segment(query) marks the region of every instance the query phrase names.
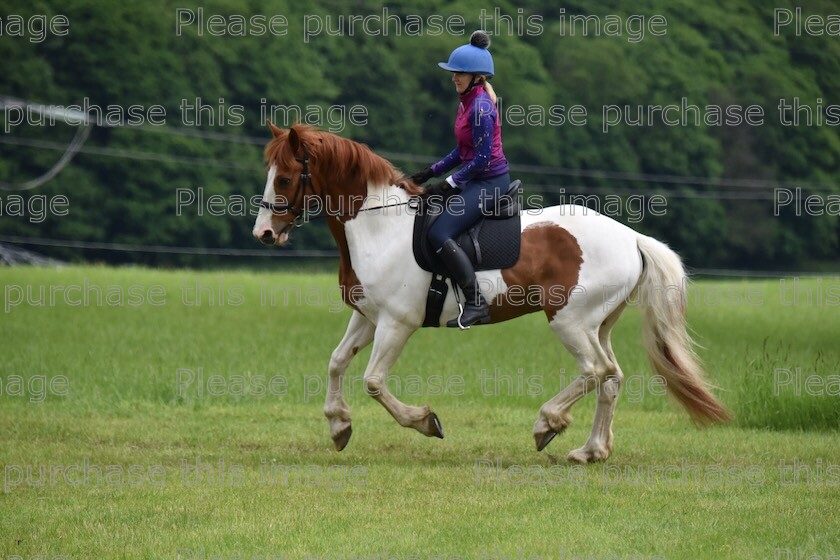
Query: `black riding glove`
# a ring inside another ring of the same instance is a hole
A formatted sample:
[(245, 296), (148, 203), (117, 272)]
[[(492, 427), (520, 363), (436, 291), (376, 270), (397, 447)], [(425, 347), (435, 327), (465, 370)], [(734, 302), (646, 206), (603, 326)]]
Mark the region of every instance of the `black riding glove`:
[(425, 188), (425, 195), (435, 195), (442, 196), (452, 188), (448, 182), (444, 180), (433, 184)]
[(435, 174), (430, 166), (423, 170), (416, 173), (408, 177), (414, 184), (420, 185), (435, 176)]

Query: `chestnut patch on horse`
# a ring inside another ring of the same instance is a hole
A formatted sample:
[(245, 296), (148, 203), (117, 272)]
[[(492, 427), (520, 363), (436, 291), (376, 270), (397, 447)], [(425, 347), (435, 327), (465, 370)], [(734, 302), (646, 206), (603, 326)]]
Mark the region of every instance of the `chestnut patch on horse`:
[(497, 295), (490, 304), (491, 322), (496, 323), (526, 314), (541, 310), (545, 312), (549, 320), (567, 304), (572, 288), (577, 285), (583, 258), (581, 249), (575, 237), (565, 229), (551, 222), (540, 222), (526, 227), (522, 233), (520, 258), (515, 266), (501, 271), (502, 277), (507, 287), (506, 291)]
[(343, 225), (339, 222), (334, 220), (328, 220), (328, 226), (333, 236), (339, 251), (340, 260), (339, 265), (339, 285), (343, 302), (357, 311), (359, 310), (356, 304), (361, 298), (363, 289), (355, 271), (353, 268)]

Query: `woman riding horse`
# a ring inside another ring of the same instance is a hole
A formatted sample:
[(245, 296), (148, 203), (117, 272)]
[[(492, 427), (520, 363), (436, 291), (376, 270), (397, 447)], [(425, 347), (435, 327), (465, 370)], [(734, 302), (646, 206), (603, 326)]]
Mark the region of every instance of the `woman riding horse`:
[(448, 61), (439, 63), (440, 67), (453, 73), (452, 80), (460, 99), (454, 128), (457, 145), (446, 157), (410, 177), (414, 183), (419, 184), (448, 172), (460, 164), (460, 170), (426, 189), (426, 193), (431, 195), (458, 194), (459, 197), (449, 198), (445, 209), (429, 231), (429, 239), (433, 248), (447, 267), (453, 279), (463, 290), (466, 304), (460, 317), (447, 322), (448, 327), (468, 328), (470, 325), (488, 323), (490, 319), (488, 305), (479, 290), (473, 265), (455, 239), (480, 218), (483, 204), (496, 199), (505, 192), (510, 183), (508, 163), (502, 151), (501, 122), (495, 106), (496, 95), (488, 81), (494, 74), (493, 59), (488, 50), (490, 39), (484, 31), (476, 31), (471, 35), (470, 43), (457, 48), (451, 54)]

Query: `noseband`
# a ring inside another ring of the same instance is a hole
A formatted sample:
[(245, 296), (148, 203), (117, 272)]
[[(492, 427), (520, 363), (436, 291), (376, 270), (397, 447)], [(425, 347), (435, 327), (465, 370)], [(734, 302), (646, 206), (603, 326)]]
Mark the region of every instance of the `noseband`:
[[(259, 203), (261, 207), (269, 210), (274, 214), (286, 212), (291, 214), (295, 217), (293, 222), (296, 227), (300, 227), (302, 223), (301, 219), (309, 208), (306, 198), (308, 190), (315, 195), (312, 179), (308, 166), (309, 158), (308, 151), (305, 144), (302, 144), (303, 154), (302, 158), (295, 157), (296, 161), (301, 162), (303, 166), (301, 172), (300, 178), (296, 189), (289, 204), (278, 204), (263, 200)], [(295, 204), (300, 197), (300, 207), (296, 209)]]

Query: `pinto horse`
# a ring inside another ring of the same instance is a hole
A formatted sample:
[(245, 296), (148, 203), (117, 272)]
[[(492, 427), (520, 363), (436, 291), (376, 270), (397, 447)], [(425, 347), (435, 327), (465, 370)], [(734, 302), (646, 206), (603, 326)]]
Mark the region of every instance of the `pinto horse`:
[[(665, 379), (666, 386), (699, 425), (726, 421), (730, 414), (713, 396), (685, 325), (686, 275), (679, 256), (665, 245), (592, 210), (579, 206), (563, 205), (521, 213), (521, 257), (512, 268), (477, 272), (480, 288), (490, 306), (491, 324), (543, 310), (553, 331), (578, 363), (579, 374), (564, 390), (541, 406), (533, 432), (538, 452), (571, 424), (571, 407), (588, 392), (596, 390), (597, 404), (592, 431), (585, 445), (568, 453), (567, 460), (583, 463), (608, 459), (613, 447), (612, 418), (624, 375), (611, 348), (610, 332), (628, 303), (638, 301), (643, 313), (644, 346), (655, 371)], [(374, 342), (364, 377), (365, 389), (404, 427), (410, 427), (427, 436), (444, 437), (441, 423), (428, 406), (405, 405), (389, 391), (385, 380), (409, 338), (422, 325), (431, 274), (418, 267), (412, 253), (413, 213), (409, 211), (411, 198), (424, 191), (365, 145), (299, 124), (284, 131), (269, 123), (274, 137), (266, 146), (267, 182), (252, 234), (265, 245), (284, 245), (293, 226), (313, 203), (322, 209), (340, 253), (339, 281), (344, 302), (354, 310), (345, 334), (331, 355), (325, 406), (331, 437), (340, 452), (347, 444), (352, 433), (350, 409), (343, 396), (342, 379), (351, 360), (360, 349)], [(440, 324), (459, 314), (455, 295), (448, 293)]]

